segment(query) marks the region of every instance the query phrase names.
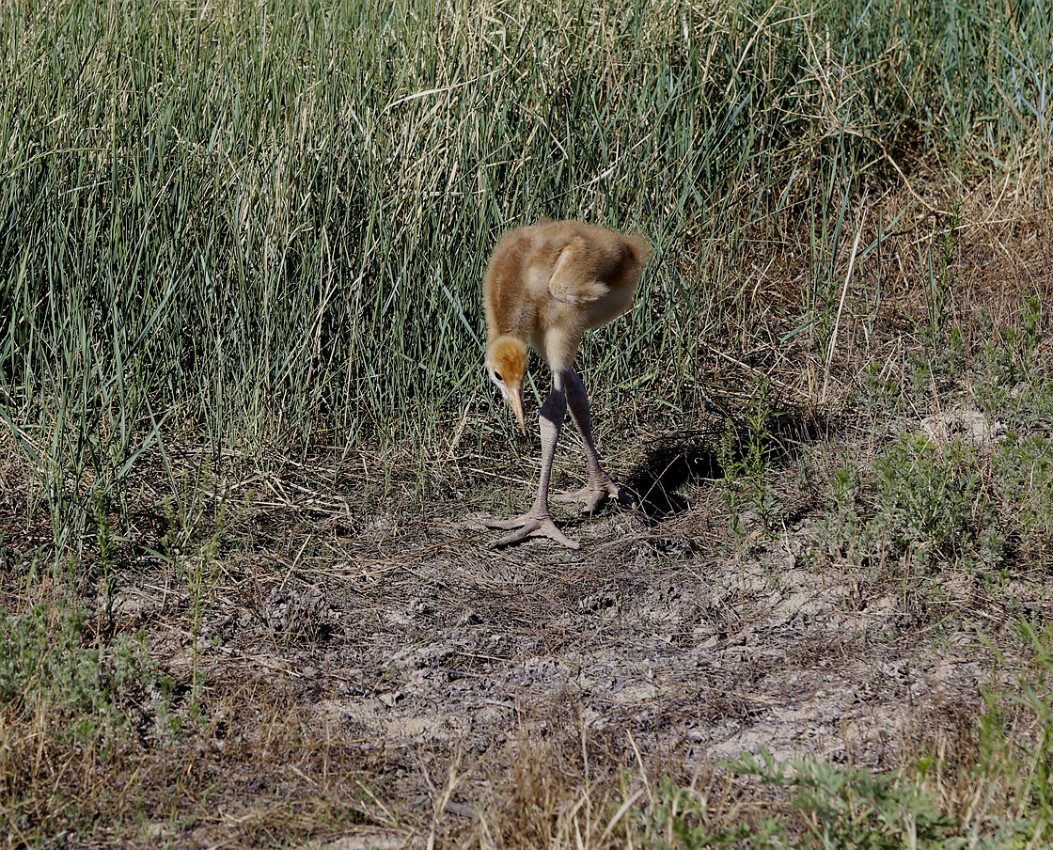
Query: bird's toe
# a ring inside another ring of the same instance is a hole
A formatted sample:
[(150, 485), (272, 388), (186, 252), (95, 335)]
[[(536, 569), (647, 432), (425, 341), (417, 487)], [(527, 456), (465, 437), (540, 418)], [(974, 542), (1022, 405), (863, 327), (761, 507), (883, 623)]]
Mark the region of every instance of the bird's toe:
[(580, 513), (583, 516), (591, 516), (597, 513), (610, 498), (609, 494), (604, 490), (598, 490), (591, 493), (588, 498), (582, 500), (583, 504)]
[(481, 522), (488, 528), (500, 529), (504, 530), (517, 529), (521, 528), (530, 518), (529, 514), (511, 519), (485, 519)]
[(536, 530), (532, 532), (534, 536), (544, 536), (549, 538), (569, 549), (576, 550), (580, 548), (580, 544), (576, 541), (568, 537), (550, 519), (542, 522)]
[(588, 486), (579, 490), (565, 493), (554, 494), (550, 495), (550, 501), (556, 502), (561, 504), (589, 502), (596, 492)]
[(621, 506), (628, 507), (636, 504), (636, 500), (631, 492), (612, 481), (595, 484), (591, 484), (579, 490), (550, 497), (554, 501), (561, 503), (577, 503), (582, 505), (580, 513), (584, 516), (589, 516), (597, 513), (608, 500), (615, 499)]
[(491, 542), (487, 547), (493, 549), (500, 548), (520, 542), (530, 537), (542, 536), (553, 540), (568, 548), (576, 550), (580, 548), (580, 544), (565, 535), (555, 524), (551, 517), (528, 514), (509, 520), (490, 520), (485, 523), (490, 527), (502, 529), (514, 529), (511, 533)]

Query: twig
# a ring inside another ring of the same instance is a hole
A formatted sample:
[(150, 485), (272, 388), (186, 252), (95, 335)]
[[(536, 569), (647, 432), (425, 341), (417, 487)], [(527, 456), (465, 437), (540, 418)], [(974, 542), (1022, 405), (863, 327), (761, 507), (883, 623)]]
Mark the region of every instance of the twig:
[(743, 362), (736, 359), (703, 341), (701, 345), (720, 357), (756, 375), (758, 375), (780, 388), (796, 394), (807, 401), (810, 401), (809, 396), (797, 387), (785, 383)]
[(821, 396), (821, 402), (825, 407), (827, 400), (827, 393), (830, 377), (833, 354), (835, 349), (840, 322), (842, 315), (848, 287), (854, 267), (863, 230), (867, 215), (866, 202), (866, 194), (865, 192), (861, 203), (862, 209), (862, 214), (857, 230), (840, 298), (837, 314), (832, 332), (824, 373), (824, 381)]

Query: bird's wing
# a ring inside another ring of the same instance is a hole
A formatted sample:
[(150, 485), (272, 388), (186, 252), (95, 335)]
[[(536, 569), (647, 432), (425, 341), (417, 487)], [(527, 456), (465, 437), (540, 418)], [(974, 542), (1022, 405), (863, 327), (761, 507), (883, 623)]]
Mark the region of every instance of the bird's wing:
[(552, 297), (572, 304), (596, 301), (608, 293), (608, 287), (595, 277), (595, 264), (589, 254), (589, 249), (584, 240), (579, 237), (573, 237), (566, 242), (553, 265), (547, 288)]

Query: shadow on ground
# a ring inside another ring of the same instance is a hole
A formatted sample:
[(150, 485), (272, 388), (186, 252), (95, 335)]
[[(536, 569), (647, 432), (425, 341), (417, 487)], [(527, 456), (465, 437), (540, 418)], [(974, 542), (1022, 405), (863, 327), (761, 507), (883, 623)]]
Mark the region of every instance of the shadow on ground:
[(831, 428), (827, 420), (815, 411), (788, 409), (770, 413), (759, 427), (750, 427), (741, 416), (729, 415), (713, 404), (709, 410), (713, 414), (709, 428), (675, 433), (658, 438), (625, 479), (625, 485), (634, 495), (642, 513), (651, 524), (682, 514), (689, 508), (688, 502), (680, 493), (687, 485), (706, 480), (725, 479), (728, 464), (740, 473), (743, 465), (751, 463), (751, 456), (765, 467), (782, 467), (795, 458), (803, 447), (829, 437)]

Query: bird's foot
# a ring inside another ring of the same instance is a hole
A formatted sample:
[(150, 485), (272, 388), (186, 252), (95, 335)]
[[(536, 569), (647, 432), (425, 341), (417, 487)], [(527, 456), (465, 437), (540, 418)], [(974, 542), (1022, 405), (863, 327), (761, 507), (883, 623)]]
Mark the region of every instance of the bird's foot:
[(562, 503), (582, 503), (583, 507), (581, 511), (581, 515), (591, 515), (597, 512), (609, 499), (613, 499), (623, 506), (628, 507), (632, 506), (637, 502), (632, 494), (612, 480), (608, 479), (591, 481), (587, 486), (577, 491), (549, 496), (552, 501)]
[(578, 549), (580, 544), (564, 535), (555, 524), (550, 515), (532, 511), (519, 517), (508, 520), (487, 520), (483, 523), (491, 528), (506, 529), (514, 529), (511, 533), (489, 544), (489, 548), (494, 549), (520, 542), (530, 537), (547, 537), (570, 549)]

